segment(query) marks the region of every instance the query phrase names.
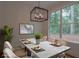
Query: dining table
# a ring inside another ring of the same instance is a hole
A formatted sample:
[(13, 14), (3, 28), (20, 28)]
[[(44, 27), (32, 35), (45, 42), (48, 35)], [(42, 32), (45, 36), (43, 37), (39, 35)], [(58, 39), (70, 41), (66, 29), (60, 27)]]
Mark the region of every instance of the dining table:
[[(22, 39), (20, 40), (22, 44), (26, 47), (29, 52), (27, 53), (30, 54), (32, 53), (36, 56), (34, 57), (41, 58), (47, 58), (56, 57), (61, 54), (66, 52), (66, 51), (70, 50), (70, 47), (69, 46), (59, 45), (61, 46), (56, 46), (52, 44), (49, 44), (52, 42), (46, 41), (42, 41), (38, 44), (36, 44), (36, 42), (35, 38), (30, 38), (26, 39)], [(35, 50), (35, 48), (36, 46), (41, 47), (39, 49)]]

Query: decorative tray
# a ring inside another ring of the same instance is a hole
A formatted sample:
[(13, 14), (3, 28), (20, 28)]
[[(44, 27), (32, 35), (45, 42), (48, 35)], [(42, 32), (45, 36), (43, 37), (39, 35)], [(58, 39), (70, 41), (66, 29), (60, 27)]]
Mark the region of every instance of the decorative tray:
[(31, 44), (31, 41), (29, 40), (20, 40), (25, 44)]
[(62, 45), (60, 44), (56, 44), (50, 43), (50, 45), (54, 46), (59, 47)]
[(44, 49), (39, 46), (36, 46), (30, 49), (34, 50), (36, 53), (41, 52), (46, 50)]

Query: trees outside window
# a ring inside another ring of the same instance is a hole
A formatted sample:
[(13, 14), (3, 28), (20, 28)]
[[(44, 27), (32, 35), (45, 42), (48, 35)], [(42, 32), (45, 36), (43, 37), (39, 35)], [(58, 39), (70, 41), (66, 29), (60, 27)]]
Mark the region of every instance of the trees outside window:
[[(61, 34), (71, 34), (69, 35), (79, 34), (79, 3), (71, 6), (69, 6), (55, 12), (51, 13), (50, 20), (50, 28), (49, 32), (51, 35), (55, 34), (53, 35), (58, 34), (61, 32), (63, 33)], [(60, 14), (62, 17), (61, 21), (62, 19), (62, 23), (60, 20), (60, 19)], [(62, 31), (60, 31), (60, 26), (62, 29)], [(62, 28), (60, 24), (61, 22), (62, 24)], [(63, 12), (60, 12), (61, 11)]]
[(59, 30), (60, 18), (60, 11), (59, 11), (52, 13), (50, 17), (50, 34), (59, 34)]

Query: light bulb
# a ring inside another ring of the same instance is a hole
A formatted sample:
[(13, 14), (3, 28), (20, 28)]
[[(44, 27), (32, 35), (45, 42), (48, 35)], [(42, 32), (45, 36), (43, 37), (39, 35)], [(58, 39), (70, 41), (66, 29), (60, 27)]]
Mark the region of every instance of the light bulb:
[(40, 12), (39, 14), (39, 17), (42, 18), (43, 18), (43, 16)]
[(39, 18), (39, 15), (35, 14), (35, 18)]

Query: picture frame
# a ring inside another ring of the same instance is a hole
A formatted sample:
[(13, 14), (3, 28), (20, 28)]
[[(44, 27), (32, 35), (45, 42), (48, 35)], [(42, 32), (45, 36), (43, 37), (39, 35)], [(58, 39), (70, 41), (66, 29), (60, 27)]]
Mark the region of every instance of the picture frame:
[(34, 30), (34, 28), (33, 24), (31, 24), (21, 23), (19, 26), (20, 30), (19, 28), (20, 34), (33, 34)]

